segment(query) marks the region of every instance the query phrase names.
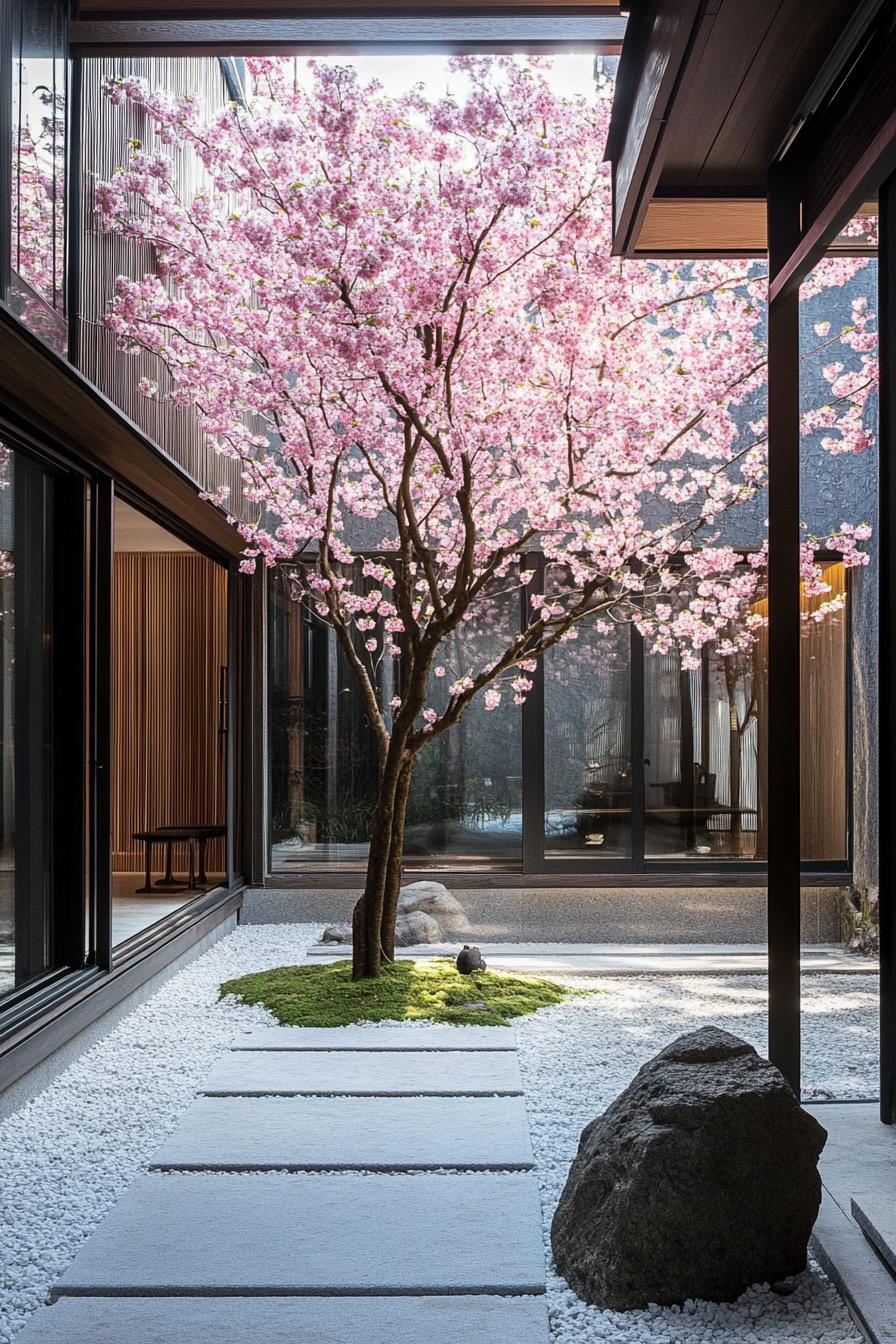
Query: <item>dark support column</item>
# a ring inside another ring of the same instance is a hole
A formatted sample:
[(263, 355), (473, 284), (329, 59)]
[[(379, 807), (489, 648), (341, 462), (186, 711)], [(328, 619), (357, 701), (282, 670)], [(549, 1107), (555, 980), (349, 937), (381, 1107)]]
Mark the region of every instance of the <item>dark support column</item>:
[[(799, 447), (799, 291), (796, 284), (770, 301), (768, 316), (769, 593), (768, 704), (768, 888), (769, 1056), (799, 1095), (800, 1071), (800, 598), (799, 569), (800, 513)], [(799, 238), (800, 206), (796, 175), (777, 165), (770, 170), (768, 185), (769, 279), (792, 252)]]
[(883, 1123), (896, 1124), (896, 911), (892, 902), (896, 877), (896, 785), (893, 778), (896, 759), (896, 719), (892, 691), (896, 669), (896, 583), (894, 579), (894, 547), (896, 543), (896, 361), (896, 173), (887, 179), (879, 191), (879, 254), (878, 299), (880, 376), (879, 407), (879, 518), (877, 543), (879, 558), (879, 702), (878, 760), (879, 782), (880, 1056), (880, 1113)]
[(92, 944), (97, 965), (107, 970), (112, 967), (112, 857), (111, 848), (112, 806), (111, 773), (113, 605), (114, 543), (114, 485), (109, 477), (100, 477), (94, 482), (92, 504), (92, 562), (91, 625), (93, 645), (92, 694), (91, 714), (93, 739), (92, 764), (92, 853), (91, 882), (93, 893), (93, 919)]

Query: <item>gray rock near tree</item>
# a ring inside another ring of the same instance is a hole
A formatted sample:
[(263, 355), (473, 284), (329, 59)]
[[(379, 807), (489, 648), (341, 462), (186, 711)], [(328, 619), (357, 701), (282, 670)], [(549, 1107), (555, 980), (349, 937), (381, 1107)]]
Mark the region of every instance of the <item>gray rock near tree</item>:
[(640, 1069), (632, 1083), (603, 1114), (585, 1128), (552, 1224), (551, 1240), (557, 1269), (587, 1302), (616, 1310), (680, 1303), (689, 1298), (731, 1302), (753, 1283), (778, 1281), (805, 1269), (808, 1240), (819, 1209), (822, 1189), (816, 1163), (828, 1136), (820, 1124), (801, 1108), (781, 1073), (747, 1043), (716, 1027), (707, 1027), (680, 1037)]
[(431, 915), (419, 910), (399, 914), (396, 920), (396, 945), (401, 947), (442, 942), (442, 932), (439, 924)]
[[(396, 946), (402, 947), (438, 943), (442, 941), (442, 934), (438, 922), (429, 915), (421, 911), (412, 911), (404, 914), (400, 914), (396, 920)], [(327, 926), (321, 938), (321, 943), (340, 945), (352, 943), (352, 927), (348, 924)]]
[[(403, 887), (400, 894), (396, 924), (396, 946), (401, 947), (439, 943), (454, 935), (468, 932), (471, 927), (462, 905), (443, 884), (433, 881), (420, 881)], [(323, 933), (321, 941), (326, 944), (352, 944), (352, 929), (350, 924), (330, 925)]]
[(465, 933), (470, 931), (471, 926), (462, 905), (448, 890), (443, 884), (435, 881), (419, 881), (403, 887), (400, 894), (398, 908), (399, 916), (413, 912), (423, 912), (436, 920), (443, 934), (448, 935)]

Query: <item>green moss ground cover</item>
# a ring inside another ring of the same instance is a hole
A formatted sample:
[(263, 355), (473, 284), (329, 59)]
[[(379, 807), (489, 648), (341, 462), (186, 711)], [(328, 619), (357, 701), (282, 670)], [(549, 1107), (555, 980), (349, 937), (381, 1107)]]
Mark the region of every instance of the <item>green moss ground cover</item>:
[(320, 965), (287, 966), (247, 975), (222, 983), (219, 996), (234, 995), (246, 1004), (263, 1004), (283, 1026), (334, 1027), (365, 1021), (428, 1019), (441, 1024), (505, 1026), (511, 1019), (559, 1003), (580, 992), (541, 978), (517, 976), (487, 970), (466, 978), (460, 975), (449, 958), (419, 963), (405, 959), (384, 967), (380, 979), (352, 982), (350, 960)]

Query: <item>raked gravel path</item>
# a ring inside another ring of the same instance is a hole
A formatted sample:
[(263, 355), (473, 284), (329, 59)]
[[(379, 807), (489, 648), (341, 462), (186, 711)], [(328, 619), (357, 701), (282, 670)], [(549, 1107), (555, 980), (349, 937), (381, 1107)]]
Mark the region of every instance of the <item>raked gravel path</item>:
[[(182, 1116), (211, 1067), (240, 1032), (273, 1022), (265, 1010), (216, 999), (220, 982), (251, 970), (301, 962), (321, 929), (311, 925), (245, 925), (174, 976), (59, 1075), (47, 1089), (0, 1123), (0, 1341), (11, 1341), (127, 1184), (141, 1172)], [(603, 993), (549, 1008), (515, 1023), (544, 1210), (545, 1235), (582, 1127), (623, 1089), (639, 1066), (676, 1035), (703, 1022), (715, 1021), (766, 1050), (764, 981), (757, 976), (658, 976), (568, 981)], [(818, 1271), (807, 1272), (790, 1298), (756, 1287), (731, 1306), (696, 1305), (620, 1315), (587, 1308), (550, 1272), (547, 1280), (553, 1344), (809, 1344), (857, 1344), (860, 1338), (838, 1296)], [(811, 975), (803, 981), (805, 1096), (841, 1099), (873, 1095), (876, 1086), (877, 978), (872, 975)]]

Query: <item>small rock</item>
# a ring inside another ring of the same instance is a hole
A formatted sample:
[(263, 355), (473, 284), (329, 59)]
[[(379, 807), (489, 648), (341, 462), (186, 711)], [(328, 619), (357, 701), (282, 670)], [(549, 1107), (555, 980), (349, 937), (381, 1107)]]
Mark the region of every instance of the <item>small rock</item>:
[(455, 965), (459, 973), (463, 975), (469, 975), (486, 969), (486, 963), (482, 957), (480, 949), (474, 946), (470, 946), (465, 944), (456, 959)]
[(326, 928), (321, 937), (321, 943), (328, 944), (338, 944), (351, 943), (352, 939), (352, 929), (350, 925), (334, 925)]

